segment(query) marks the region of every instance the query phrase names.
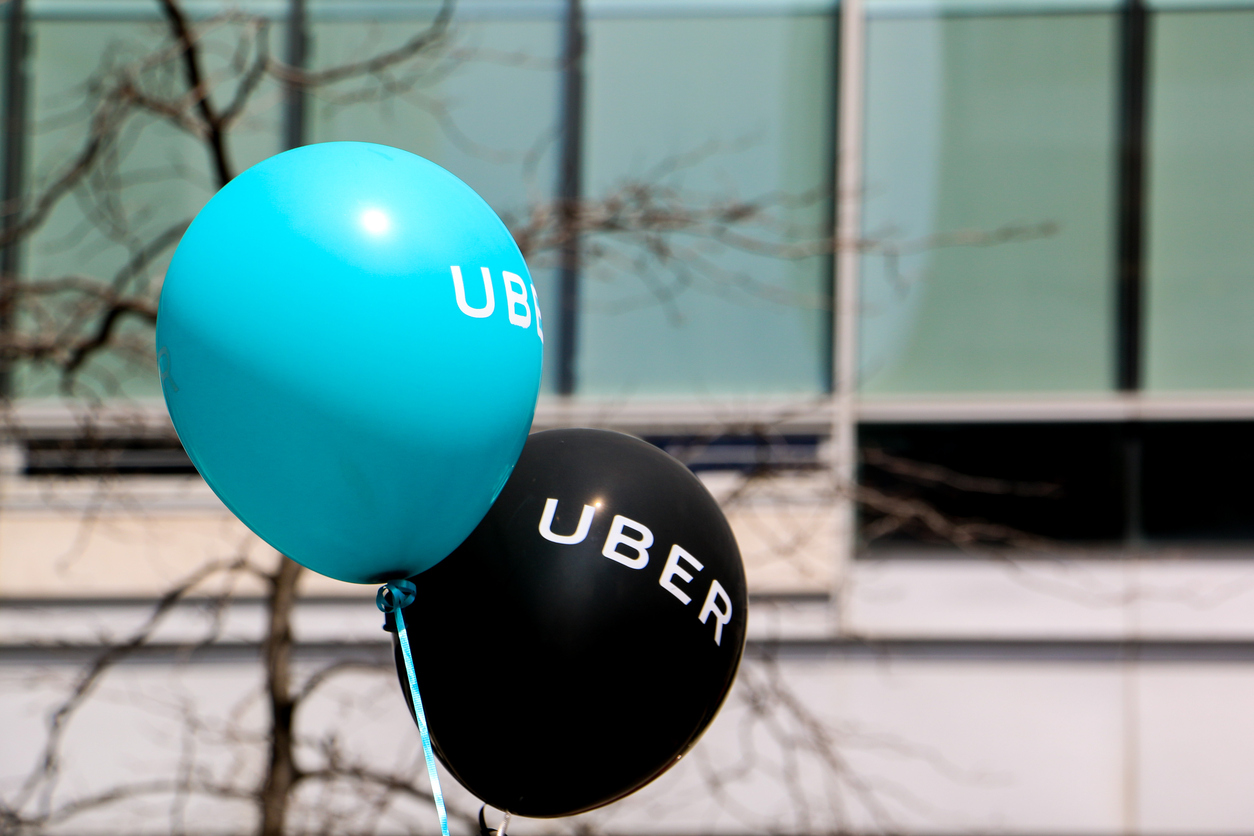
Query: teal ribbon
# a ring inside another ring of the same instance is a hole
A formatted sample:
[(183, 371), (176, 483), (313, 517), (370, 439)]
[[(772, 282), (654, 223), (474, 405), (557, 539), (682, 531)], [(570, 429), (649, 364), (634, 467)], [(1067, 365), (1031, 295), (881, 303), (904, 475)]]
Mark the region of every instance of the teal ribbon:
[(408, 580), (390, 581), (378, 590), (376, 600), (377, 607), (386, 614), (393, 613), (405, 664), (415, 715), (419, 729), (434, 800), (439, 816), (442, 836), (449, 836), (448, 819), (441, 789), (427, 723), (419, 690), (402, 610), (414, 602), (416, 597), (416, 586)]

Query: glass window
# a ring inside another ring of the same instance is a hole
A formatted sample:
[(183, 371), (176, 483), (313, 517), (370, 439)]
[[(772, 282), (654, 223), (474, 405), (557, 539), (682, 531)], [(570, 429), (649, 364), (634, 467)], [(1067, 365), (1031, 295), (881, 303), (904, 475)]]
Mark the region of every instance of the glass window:
[(868, 393), (1091, 391), (1112, 388), (1114, 370), (1113, 300), (1114, 18), (1108, 13), (1088, 12), (989, 16), (876, 17), (868, 21), (863, 231), (869, 249), (862, 261), (860, 355), (861, 388)]
[(1149, 188), (1146, 341), (1146, 388), (1164, 390), (1254, 388), (1254, 235), (1250, 235), (1254, 205), (1254, 10), (1157, 13), (1153, 20), (1148, 184)]
[(870, 489), (861, 510), (863, 536), (873, 556), (915, 548), (963, 545), (958, 536), (971, 537), (971, 544), (1022, 546), (1026, 538), (1039, 538), (1038, 543), (1114, 543), (1129, 536), (1155, 548), (1181, 541), (1248, 544), (1254, 537), (1254, 522), (1249, 515), (1254, 489), (1247, 475), (1254, 466), (1253, 425), (1247, 421), (1192, 421), (1186, 422), (939, 425), (865, 425), (860, 432), (860, 483)]
[[(27, 194), (32, 202), (72, 170), (94, 139), (101, 142), (86, 176), (54, 204), (43, 224), (23, 243), (22, 270), (27, 287), (17, 325), (23, 339), (35, 344), (55, 339), (59, 344), (89, 340), (100, 332), (101, 292), (154, 303), (164, 269), (183, 228), (219, 185), (207, 144), (172, 124), (170, 119), (128, 104), (125, 96), (113, 99), (113, 121), (100, 122), (102, 91), (116, 90), (128, 82), (154, 99), (173, 101), (187, 92), (181, 62), (169, 58), (168, 26), (151, 10), (137, 16), (134, 4), (112, 3), (76, 7), (76, 16), (60, 15), (54, 3), (46, 15), (37, 2), (32, 8), (27, 74)], [(159, 396), (150, 322), (131, 316), (119, 318), (110, 349), (98, 353), (76, 372), (74, 394), (88, 396)], [(200, 41), (206, 77), (213, 82), (212, 101), (221, 109), (231, 100), (241, 74), (236, 63), (259, 38), (269, 38), (271, 53), (282, 48), (283, 28), (271, 21), (221, 17), (206, 24)], [(279, 86), (267, 78), (260, 83), (226, 142), (226, 152), (233, 174), (279, 150)], [(36, 361), (19, 363), (14, 374), (14, 394), (22, 398), (57, 395), (62, 377), (54, 363)]]
[(1247, 476), (1254, 464), (1254, 448), (1248, 441), (1254, 433), (1254, 424), (1247, 422), (1190, 422), (1171, 424), (1146, 424), (1142, 430), (1144, 437), (1142, 503), (1141, 517), (1147, 537), (1174, 541), (1249, 542), (1254, 539), (1254, 520), (1248, 511), (1254, 503), (1254, 485)]
[[(7, 117), (10, 99), (10, 93), (8, 87), (8, 55), (9, 31), (11, 16), (7, 11), (0, 14), (0, 114)], [(0, 131), (0, 161), (4, 160), (8, 150), (8, 140), (7, 131)], [(0, 162), (0, 193), (3, 193), (5, 174), (5, 166)]]
[[(522, 2), (507, 6), (469, 3), (457, 13), (444, 41), (386, 69), (313, 89), (309, 98), (309, 141), (352, 140), (377, 142), (405, 149), (438, 163), (469, 184), (515, 229), (528, 222), (530, 207), (550, 205), (555, 191), (561, 69), (561, 10), (558, 4)], [(311, 7), (310, 66), (315, 70), (346, 64), (397, 49), (428, 28), (438, 5), (431, 3), (393, 3), (390, 8), (371, 4), (368, 14), (355, 2), (315, 2)], [(554, 276), (547, 253), (526, 253), (536, 288), (546, 312), (544, 327), (547, 342), (545, 388), (553, 388), (558, 324)]]
[(1021, 545), (1025, 539), (1099, 543), (1119, 541), (1126, 534), (1128, 514), (1125, 482), (1126, 428), (1117, 424), (1024, 424), (908, 425), (871, 425), (860, 428), (860, 484), (872, 489), (861, 509), (863, 539), (873, 551), (897, 551), (908, 545), (959, 546), (959, 536), (972, 538), (966, 545)]
[(583, 187), (588, 206), (618, 230), (587, 237), (580, 289), (576, 363), (577, 391), (597, 397), (690, 397), (819, 393), (828, 388), (831, 256), (817, 253), (831, 230), (833, 21), (830, 14), (779, 14), (778, 5), (735, 4), (740, 14), (698, 14), (690, 4), (666, 16), (595, 16), (589, 21)]

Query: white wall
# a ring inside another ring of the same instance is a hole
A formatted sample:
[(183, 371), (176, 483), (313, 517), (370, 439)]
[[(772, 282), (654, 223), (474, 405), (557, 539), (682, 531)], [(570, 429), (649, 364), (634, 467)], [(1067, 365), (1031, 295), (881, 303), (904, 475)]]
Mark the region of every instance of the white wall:
[[(572, 822), (516, 822), (511, 833), (565, 832), (582, 824), (615, 833), (861, 832), (1067, 834), (1231, 834), (1247, 832), (1254, 817), (1254, 711), (1254, 562), (1239, 554), (1178, 553), (1128, 561), (1073, 555), (957, 559), (935, 555), (858, 561), (849, 574), (839, 616), (818, 592), (826, 583), (823, 506), (789, 502), (779, 491), (746, 502), (760, 528), (814, 528), (810, 546), (790, 553), (791, 576), (762, 570), (777, 558), (766, 534), (741, 536), (759, 595), (752, 602), (750, 653), (729, 703), (699, 746), (678, 767), (632, 798)], [(128, 636), (148, 616), (154, 592), (206, 558), (245, 553), (261, 561), (273, 558), (192, 482), (181, 494), (164, 481), (148, 494), (141, 479), (115, 495), (31, 481), (7, 485), (0, 513), (0, 787), (8, 798), (38, 755), (48, 712), (100, 647)], [(260, 772), (257, 742), (232, 736), (262, 730), (258, 641), (264, 620), (256, 586), (243, 585), (211, 648), (189, 650), (215, 623), (203, 599), (179, 607), (153, 637), (153, 648), (115, 667), (68, 726), (59, 800), (137, 781), (170, 779), (194, 768), (206, 781), (247, 786)], [(318, 763), (317, 742), (335, 731), (346, 757), (404, 773), (425, 788), (415, 729), (406, 714), (370, 590), (314, 581), (295, 616), (299, 675), (343, 657), (380, 663), (381, 669), (339, 680), (298, 716), (305, 764)], [(68, 823), (60, 832), (241, 832), (253, 819), (247, 802), (220, 798), (179, 804), (160, 794)], [(346, 832), (369, 825), (359, 801), (309, 792), (300, 798), (300, 824)], [(367, 806), (386, 832), (436, 832), (431, 808), (406, 801), (394, 810)], [(475, 802), (453, 788), (453, 808), (474, 814)]]

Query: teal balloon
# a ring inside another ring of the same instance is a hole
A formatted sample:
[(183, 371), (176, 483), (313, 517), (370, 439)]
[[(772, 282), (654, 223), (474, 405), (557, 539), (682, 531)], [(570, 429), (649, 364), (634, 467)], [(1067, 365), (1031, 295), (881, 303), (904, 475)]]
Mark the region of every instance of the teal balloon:
[(418, 574), (444, 558), (476, 527), (509, 477), (530, 429), (540, 382), (543, 334), (538, 301), (524, 259), (502, 221), (473, 190), (443, 168), (403, 150), (364, 142), (331, 142), (286, 151), (243, 172), (218, 192), (194, 219), (172, 258), (160, 299), (155, 341), (163, 393), (175, 428), (195, 466), (224, 503), (264, 541), (316, 572), (348, 582), (373, 583)]

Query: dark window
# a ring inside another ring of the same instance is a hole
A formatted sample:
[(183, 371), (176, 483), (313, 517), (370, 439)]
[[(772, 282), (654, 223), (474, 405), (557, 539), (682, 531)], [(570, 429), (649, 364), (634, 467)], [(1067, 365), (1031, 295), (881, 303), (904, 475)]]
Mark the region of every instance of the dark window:
[(819, 437), (814, 435), (733, 435), (711, 436), (676, 435), (672, 436), (646, 436), (646, 440), (678, 459), (695, 472), (714, 470), (735, 470), (747, 473), (759, 473), (781, 470), (812, 469), (819, 466)]
[(186, 453), (177, 440), (71, 439), (29, 440), (26, 445), (25, 473), (30, 476), (137, 475), (195, 475), (196, 471)]
[(869, 548), (912, 543), (955, 544), (955, 535), (975, 537), (977, 542), (1015, 542), (1020, 536), (1070, 542), (1109, 542), (1123, 539), (1127, 525), (1124, 483), (1125, 430), (1122, 424), (970, 424), (966, 425), (873, 425), (860, 428), (860, 478), (865, 490), (861, 507), (862, 532)]
[(1143, 427), (1142, 471), (1143, 475), (1141, 520), (1146, 537), (1162, 540), (1254, 541), (1254, 486), (1250, 475), (1254, 472), (1254, 422), (1191, 422), (1170, 424), (1148, 424)]

